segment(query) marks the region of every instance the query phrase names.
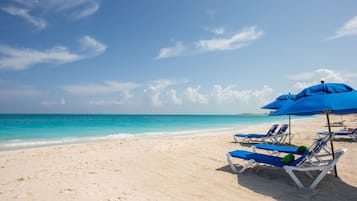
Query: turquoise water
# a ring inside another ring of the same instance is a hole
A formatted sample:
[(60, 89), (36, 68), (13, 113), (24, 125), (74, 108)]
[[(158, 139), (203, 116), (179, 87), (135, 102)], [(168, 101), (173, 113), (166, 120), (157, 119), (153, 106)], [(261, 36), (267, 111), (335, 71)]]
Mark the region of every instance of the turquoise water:
[(287, 117), (273, 117), (262, 115), (86, 115), (28, 114), (4, 114), (0, 116), (0, 149), (13, 149), (27, 147), (53, 145), (57, 144), (82, 142), (85, 141), (106, 140), (137, 136), (163, 136), (202, 133), (214, 130), (233, 129), (248, 125), (281, 121), (286, 121)]

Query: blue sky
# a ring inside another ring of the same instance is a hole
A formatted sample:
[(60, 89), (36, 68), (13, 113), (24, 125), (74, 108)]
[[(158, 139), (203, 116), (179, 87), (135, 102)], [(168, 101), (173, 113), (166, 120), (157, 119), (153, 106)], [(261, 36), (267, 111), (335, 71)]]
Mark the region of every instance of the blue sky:
[(174, 1), (154, 0), (150, 1), (58, 0), (2, 0), (0, 4), (0, 113), (130, 113), (179, 114), (232, 114), (250, 112), (266, 112), (259, 108), (283, 93), (296, 93), (305, 87), (317, 83), (322, 79), (328, 82), (344, 82), (357, 89), (357, 1), (322, 1), (242, 1), (236, 0), (216, 1), (212, 0), (188, 1)]

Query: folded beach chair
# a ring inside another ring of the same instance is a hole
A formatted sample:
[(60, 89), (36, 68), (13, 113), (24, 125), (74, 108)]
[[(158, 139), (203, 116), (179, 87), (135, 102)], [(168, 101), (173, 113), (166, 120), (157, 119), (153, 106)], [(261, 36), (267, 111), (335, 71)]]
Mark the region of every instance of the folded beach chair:
[[(349, 131), (342, 131), (332, 132), (332, 133), (334, 137), (339, 136), (345, 136), (350, 137), (353, 141), (357, 141), (357, 128), (353, 129), (355, 130)], [(329, 132), (325, 131), (321, 131), (323, 132), (318, 132), (317, 135), (322, 136), (330, 135), (329, 134)]]
[[(304, 146), (297, 147), (280, 145), (266, 144), (257, 144), (252, 146), (253, 150), (254, 153), (258, 150), (256, 149), (264, 150), (268, 151), (271, 155), (273, 155), (277, 156), (283, 153), (289, 153), (298, 155), (302, 155), (305, 151), (306, 150), (313, 152), (309, 155), (308, 160), (311, 162), (315, 161), (320, 161), (324, 158), (322, 157), (331, 156), (332, 152), (330, 150), (327, 146), (327, 143), (329, 139), (330, 141), (330, 136), (325, 136), (324, 138), (320, 138), (318, 139), (311, 145), (308, 148)], [(324, 153), (321, 152), (321, 150), (324, 150)]]
[[(297, 177), (294, 171), (305, 172), (308, 176), (313, 177), (310, 173), (312, 171), (320, 171), (317, 177), (315, 177), (312, 183), (308, 188), (313, 189), (315, 188), (317, 184), (321, 181), (328, 172), (330, 170), (335, 166), (341, 156), (345, 153), (347, 149), (341, 149), (335, 152), (335, 159), (331, 159), (323, 161), (319, 161), (318, 165), (312, 164), (306, 160), (313, 152), (307, 150), (295, 160), (288, 162), (283, 162), (285, 157), (281, 157), (263, 154), (242, 150), (237, 150), (229, 152), (225, 155), (230, 166), (233, 172), (238, 174), (244, 172), (247, 168), (252, 168), (258, 165), (266, 165), (274, 167), (281, 168), (289, 175), (299, 188), (306, 188)], [(232, 161), (232, 158), (238, 158), (243, 160), (244, 162), (239, 171), (236, 166)]]
[(270, 138), (274, 144), (279, 144), (283, 143), (286, 139), (288, 135), (288, 133), (286, 133), (286, 132), (288, 128), (288, 124), (283, 124), (277, 132), (273, 134)]
[(267, 139), (271, 137), (274, 133), (278, 127), (278, 124), (273, 124), (266, 134), (237, 134), (233, 135), (235, 142), (238, 142), (238, 139), (241, 139), (242, 142), (249, 142), (253, 139), (260, 139), (265, 142), (266, 140)]

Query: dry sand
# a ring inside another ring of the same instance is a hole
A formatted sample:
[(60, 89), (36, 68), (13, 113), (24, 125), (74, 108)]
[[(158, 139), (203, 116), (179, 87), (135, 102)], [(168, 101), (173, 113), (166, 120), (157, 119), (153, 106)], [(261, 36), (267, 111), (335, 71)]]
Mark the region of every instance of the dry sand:
[[(139, 201), (143, 200), (152, 201), (191, 201), (198, 200), (202, 201), (259, 200), (357, 200), (357, 143), (346, 138), (334, 142), (336, 149), (344, 147), (349, 149), (341, 158), (338, 164), (339, 179), (330, 174), (326, 176), (314, 191), (299, 189), (291, 179), (283, 170), (260, 166), (238, 175), (232, 174), (224, 157), (225, 152), (237, 149), (251, 150), (251, 146), (233, 142), (232, 132), (209, 134), (202, 136), (189, 136), (158, 138), (138, 138), (96, 143), (37, 148), (22, 150), (0, 152), (0, 200), (8, 201), (13, 200), (41, 200), (45, 201), (86, 200), (124, 200)], [(315, 131), (326, 130), (326, 119), (322, 116), (313, 119), (293, 120), (292, 127), (293, 136), (292, 143), (298, 145), (309, 145), (316, 138)], [(271, 124), (262, 125), (240, 129), (235, 132), (265, 132)], [(355, 128), (357, 116), (343, 116), (347, 125)], [(334, 116), (331, 121), (340, 121), (341, 116)], [(308, 177), (303, 176), (305, 181), (309, 181)]]

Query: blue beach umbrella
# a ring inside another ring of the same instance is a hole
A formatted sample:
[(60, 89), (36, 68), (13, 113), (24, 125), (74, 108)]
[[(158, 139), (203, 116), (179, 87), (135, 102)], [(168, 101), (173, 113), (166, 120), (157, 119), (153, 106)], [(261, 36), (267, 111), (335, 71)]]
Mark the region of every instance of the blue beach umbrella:
[[(290, 94), (284, 94), (279, 96), (272, 102), (262, 107), (264, 109), (273, 109), (275, 110), (280, 108), (286, 104), (294, 100), (294, 99), (296, 95)], [(291, 144), (291, 118), (289, 114), (289, 144)]]
[[(323, 80), (320, 84), (306, 88), (296, 95), (295, 100), (283, 106), (271, 115), (304, 115), (325, 114), (327, 119), (328, 129), (331, 138), (332, 135), (329, 114), (346, 114), (357, 113), (357, 91), (351, 87), (345, 84), (339, 83), (324, 83)], [(333, 143), (330, 139), (332, 154), (334, 159), (334, 150)], [(335, 166), (335, 174), (337, 177), (337, 171)]]
[(276, 100), (262, 107), (264, 109), (278, 109), (280, 108), (287, 103), (294, 100), (294, 99), (296, 95), (290, 94), (290, 93), (288, 94), (284, 94), (277, 97)]

